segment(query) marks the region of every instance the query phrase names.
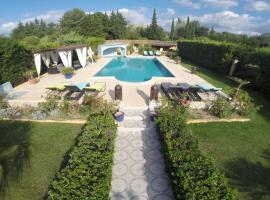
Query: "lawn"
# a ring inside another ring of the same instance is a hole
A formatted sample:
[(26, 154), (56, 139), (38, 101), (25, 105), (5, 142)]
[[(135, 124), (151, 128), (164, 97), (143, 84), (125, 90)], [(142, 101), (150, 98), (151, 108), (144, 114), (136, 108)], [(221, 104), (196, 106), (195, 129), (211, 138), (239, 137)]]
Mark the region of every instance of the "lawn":
[(64, 155), (74, 143), (76, 137), (81, 129), (81, 125), (50, 123), (34, 123), (22, 122), (0, 121), (0, 184), (1, 194), (0, 199), (16, 200), (34, 199), (32, 200), (42, 199), (47, 190), (50, 183), (59, 169), (63, 160)]
[[(238, 190), (239, 199), (243, 200), (256, 199), (254, 200), (264, 199), (262, 200), (270, 199), (270, 102), (268, 101), (255, 91), (249, 91), (255, 100), (257, 104), (263, 106), (261, 110), (251, 116), (251, 121), (244, 123), (214, 123), (190, 125), (195, 135), (198, 135), (200, 147), (202, 151), (211, 156), (219, 167), (224, 171), (232, 187)], [(226, 77), (203, 68), (198, 67), (198, 75), (205, 79), (217, 87), (228, 89), (236, 84)], [(183, 60), (183, 65), (190, 70), (192, 63)]]

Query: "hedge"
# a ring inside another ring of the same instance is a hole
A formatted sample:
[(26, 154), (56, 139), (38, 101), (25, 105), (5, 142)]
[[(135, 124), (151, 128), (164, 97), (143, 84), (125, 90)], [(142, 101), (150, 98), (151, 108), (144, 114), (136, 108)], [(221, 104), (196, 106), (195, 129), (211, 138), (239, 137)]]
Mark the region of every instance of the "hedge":
[(33, 62), (32, 53), (20, 45), (13, 41), (7, 38), (1, 37), (0, 38), (0, 84), (9, 81), (15, 86), (25, 81), (24, 74), (27, 70), (31, 69), (33, 65)]
[(69, 159), (65, 167), (59, 172), (57, 174), (48, 191), (48, 199), (52, 200), (71, 199), (78, 199), (105, 200), (109, 199), (109, 193), (111, 185), (112, 168), (114, 145), (114, 140), (116, 133), (116, 126), (113, 118), (110, 113), (94, 113), (89, 116), (86, 124), (83, 129), (81, 134), (78, 138), (77, 143), (69, 155)]
[[(269, 77), (270, 71), (270, 48), (254, 48), (247, 46), (230, 43), (213, 41), (209, 40), (179, 40), (178, 45), (179, 55), (183, 58), (187, 59), (201, 66), (223, 74), (227, 75), (233, 60), (238, 57), (239, 62), (237, 65), (236, 71), (234, 75), (239, 77), (243, 79), (251, 81), (255, 86), (266, 94), (270, 96), (270, 81)], [(251, 64), (254, 66), (249, 66)]]
[(166, 168), (170, 178), (172, 187), (174, 193), (175, 199), (184, 200), (192, 200), (196, 199), (205, 200), (214, 200), (218, 199), (227, 200), (231, 200), (236, 199), (236, 192), (230, 188), (224, 176), (213, 163), (211, 159), (203, 155), (199, 149), (197, 140), (191, 133), (186, 126), (186, 109), (169, 103), (160, 110), (160, 114), (157, 120), (157, 122), (166, 164)]

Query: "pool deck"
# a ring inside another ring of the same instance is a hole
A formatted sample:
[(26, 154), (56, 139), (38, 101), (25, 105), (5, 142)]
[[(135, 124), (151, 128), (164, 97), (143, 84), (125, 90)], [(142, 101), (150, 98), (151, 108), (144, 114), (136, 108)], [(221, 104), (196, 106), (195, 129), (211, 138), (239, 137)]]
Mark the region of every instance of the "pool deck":
[(37, 105), (38, 102), (44, 101), (44, 96), (46, 96), (46, 86), (55, 86), (63, 84), (75, 84), (81, 82), (87, 82), (91, 84), (95, 82), (106, 82), (106, 89), (104, 92), (104, 97), (111, 102), (114, 98), (114, 87), (118, 84), (122, 85), (123, 97), (123, 105), (131, 107), (143, 107), (148, 105), (150, 93), (150, 89), (153, 84), (159, 84), (163, 82), (172, 82), (170, 83), (186, 82), (190, 84), (205, 83), (206, 81), (198, 76), (190, 73), (190, 71), (178, 64), (177, 64), (172, 60), (165, 56), (161, 56), (156, 58), (176, 77), (154, 77), (150, 80), (145, 82), (135, 83), (125, 82), (117, 80), (115, 77), (94, 77), (94, 75), (108, 63), (112, 58), (103, 58), (92, 64), (88, 64), (85, 68), (77, 70), (75, 74), (71, 80), (66, 80), (62, 74), (45, 74), (41, 76), (39, 82), (33, 85), (26, 82), (14, 88), (13, 93), (12, 91), (8, 97), (9, 103), (14, 106), (31, 105)]

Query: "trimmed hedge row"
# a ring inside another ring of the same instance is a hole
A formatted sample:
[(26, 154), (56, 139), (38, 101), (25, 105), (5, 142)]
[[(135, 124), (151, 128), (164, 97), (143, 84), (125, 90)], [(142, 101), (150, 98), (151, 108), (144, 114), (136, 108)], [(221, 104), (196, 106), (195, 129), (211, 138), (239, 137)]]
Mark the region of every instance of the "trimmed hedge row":
[(185, 40), (183, 41), (179, 41), (178, 44), (178, 48), (180, 56), (198, 64), (204, 67), (206, 67), (218, 72), (224, 73), (228, 73), (229, 67), (231, 63), (234, 58), (234, 52), (233, 52), (236, 47), (236, 45), (227, 43), (223, 43), (210, 41), (208, 41)]
[(169, 104), (160, 110), (160, 115), (157, 121), (160, 136), (168, 173), (170, 177), (175, 198), (182, 200), (192, 200), (196, 199), (205, 200), (214, 200), (218, 199), (227, 200), (231, 200), (236, 199), (236, 193), (229, 187), (223, 174), (216, 168), (211, 159), (206, 157), (200, 152), (197, 139), (192, 135), (185, 125), (186, 117), (186, 112), (184, 108), (169, 103)]
[[(243, 79), (251, 81), (254, 85), (258, 87), (264, 93), (270, 95), (270, 81), (269, 77), (270, 71), (270, 48), (253, 48), (246, 46), (223, 42), (220, 42), (208, 40), (179, 40), (178, 45), (179, 55), (183, 58), (187, 59), (201, 66), (223, 74), (227, 75), (233, 60), (236, 58), (240, 61), (237, 65), (235, 75)], [(248, 66), (249, 63), (255, 66), (255, 67)]]
[(32, 53), (16, 43), (7, 38), (0, 37), (0, 84), (9, 81), (15, 86), (25, 81), (24, 76), (25, 72), (30, 69), (33, 65), (33, 62)]
[(109, 193), (111, 185), (112, 167), (113, 162), (114, 140), (117, 128), (111, 113), (94, 113), (89, 116), (86, 124), (83, 129), (81, 134), (78, 138), (77, 143), (69, 155), (69, 159), (67, 165), (57, 174), (48, 191), (48, 200), (78, 199), (105, 200), (109, 199)]

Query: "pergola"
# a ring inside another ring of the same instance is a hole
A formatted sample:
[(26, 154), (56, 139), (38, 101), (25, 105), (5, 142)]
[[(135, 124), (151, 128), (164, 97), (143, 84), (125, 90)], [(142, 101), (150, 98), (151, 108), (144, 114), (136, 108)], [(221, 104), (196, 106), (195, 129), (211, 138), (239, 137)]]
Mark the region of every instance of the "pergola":
[(127, 56), (127, 44), (103, 44), (98, 46), (98, 53), (102, 59), (102, 57), (108, 57), (117, 56), (118, 54), (118, 50), (121, 52), (119, 52), (121, 56)]
[(44, 50), (34, 53), (34, 59), (37, 72), (38, 76), (40, 75), (41, 71), (42, 63), (42, 59), (45, 64), (47, 68), (50, 68), (51, 64), (57, 64), (59, 58), (59, 56), (61, 60), (65, 68), (66, 67), (72, 67), (72, 63), (73, 51), (75, 50), (76, 52), (80, 63), (83, 68), (87, 66), (87, 60), (88, 56), (93, 62), (93, 52), (91, 48), (87, 45), (81, 45), (75, 44), (77, 45), (72, 45), (64, 46), (57, 48), (44, 49)]

